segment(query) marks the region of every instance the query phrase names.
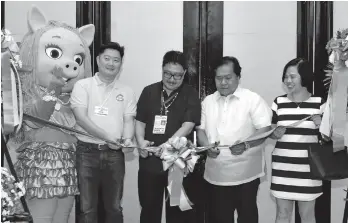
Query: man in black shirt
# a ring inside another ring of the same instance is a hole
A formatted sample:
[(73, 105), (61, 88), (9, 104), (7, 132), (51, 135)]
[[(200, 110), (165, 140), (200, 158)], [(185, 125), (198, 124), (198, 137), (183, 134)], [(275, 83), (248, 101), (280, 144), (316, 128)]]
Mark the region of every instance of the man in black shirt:
[[(160, 154), (152, 154), (144, 149), (150, 145), (157, 146), (167, 142), (170, 137), (186, 137), (192, 140), (192, 131), (196, 125), (200, 125), (201, 110), (201, 106), (198, 93), (193, 87), (189, 86), (183, 82), (186, 71), (186, 65), (183, 53), (176, 51), (169, 51), (164, 56), (162, 66), (162, 81), (150, 85), (144, 88), (142, 92), (137, 105), (136, 126), (136, 138), (140, 148), (139, 168), (138, 179), (138, 190), (141, 209), (140, 223), (161, 223), (162, 208), (164, 191), (168, 194), (165, 189), (168, 183), (168, 171), (164, 171), (160, 157), (159, 159)], [(190, 210), (182, 212), (178, 207), (169, 207), (169, 198), (166, 202), (166, 222), (169, 223), (179, 222), (183, 223), (194, 222), (194, 210)], [(190, 180), (190, 175), (184, 179), (184, 187)]]

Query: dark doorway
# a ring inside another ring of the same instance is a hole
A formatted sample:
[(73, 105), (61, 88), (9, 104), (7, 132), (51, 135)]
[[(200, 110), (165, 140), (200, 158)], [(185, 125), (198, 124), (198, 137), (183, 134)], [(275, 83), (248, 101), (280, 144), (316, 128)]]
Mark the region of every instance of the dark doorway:
[[(188, 83), (198, 89), (201, 100), (203, 100), (207, 94), (208, 95), (216, 91), (215, 82), (214, 84), (213, 68), (217, 59), (221, 58), (223, 54), (223, 2), (200, 2), (196, 1), (188, 2), (184, 1), (183, 36), (183, 51), (188, 62), (188, 75), (189, 73)], [(208, 223), (207, 209), (208, 203), (205, 198), (206, 189), (205, 187), (206, 183), (203, 178), (205, 161), (205, 157), (201, 157), (196, 166), (193, 175), (196, 187), (196, 194), (192, 195), (195, 201), (194, 208), (196, 209), (197, 217), (197, 223)]]
[[(328, 63), (328, 55), (325, 47), (327, 43), (333, 35), (333, 2), (316, 2), (297, 2), (297, 56), (307, 59), (312, 65), (315, 76), (312, 91), (313, 94), (326, 98), (326, 94), (323, 82), (325, 75), (324, 71)], [(317, 223), (330, 223), (331, 219), (331, 181), (323, 181), (323, 194), (316, 201), (316, 205), (315, 210)], [(300, 223), (301, 221), (298, 210), (298, 207), (296, 203), (295, 222)]]
[(222, 57), (223, 53), (223, 2), (219, 1), (215, 2), (203, 2), (194, 1), (190, 2), (184, 2), (183, 46), (184, 52), (188, 62), (189, 68), (188, 72), (190, 76), (189, 83), (194, 86), (200, 93), (200, 97), (202, 98), (216, 91), (212, 70), (217, 60)]
[[(102, 43), (110, 42), (111, 38), (111, 1), (76, 1), (76, 27), (80, 27), (87, 24), (95, 24), (95, 33), (94, 40), (90, 47), (91, 56), (92, 60), (92, 75), (94, 75), (98, 70), (96, 59), (97, 54)], [(104, 222), (104, 215), (105, 217), (101, 190), (99, 193), (99, 199), (98, 214), (99, 212), (98, 221), (100, 222)], [(80, 212), (79, 205), (79, 196), (76, 196), (76, 207), (75, 205), (76, 221), (74, 222), (78, 223), (79, 221), (78, 217)]]

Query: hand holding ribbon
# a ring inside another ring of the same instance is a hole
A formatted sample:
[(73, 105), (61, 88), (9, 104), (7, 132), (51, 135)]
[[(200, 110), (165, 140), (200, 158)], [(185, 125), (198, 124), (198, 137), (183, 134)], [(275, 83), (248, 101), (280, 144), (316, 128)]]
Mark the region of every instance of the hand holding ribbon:
[(285, 133), (286, 129), (289, 128), (295, 127), (297, 126), (304, 121), (311, 119), (317, 126), (316, 122), (320, 122), (320, 118), (321, 118), (319, 114), (313, 114), (315, 115), (310, 115), (301, 120), (297, 121), (290, 125), (286, 126), (280, 126), (273, 128), (268, 131), (257, 134), (252, 135), (247, 138), (246, 140), (240, 141), (235, 142), (233, 145), (220, 145), (218, 142), (210, 145), (206, 147), (198, 147), (196, 148), (197, 152), (198, 153), (209, 150), (208, 151), (208, 156), (212, 158), (216, 158), (218, 156), (221, 149), (230, 149), (231, 153), (234, 155), (240, 155), (244, 153), (247, 149), (254, 147), (250, 144), (254, 144), (258, 145), (262, 143), (269, 137), (274, 139), (278, 139), (282, 137)]
[(245, 151), (247, 150), (245, 149), (248, 149), (246, 145), (248, 144), (244, 143), (240, 142), (242, 141), (237, 141), (234, 146), (229, 147), (230, 150), (232, 155), (236, 155), (234, 156), (240, 155)]
[(83, 135), (91, 138), (101, 140), (107, 143), (111, 149), (115, 149), (117, 150), (121, 148), (139, 148), (135, 146), (133, 146), (125, 145), (125, 139), (115, 139), (108, 137), (110, 138), (100, 138), (78, 130), (71, 128), (52, 122), (33, 116), (24, 113), (23, 115), (23, 119), (29, 121), (37, 123), (43, 125), (47, 125), (53, 128), (56, 128), (61, 130), (65, 130), (72, 133), (77, 134)]

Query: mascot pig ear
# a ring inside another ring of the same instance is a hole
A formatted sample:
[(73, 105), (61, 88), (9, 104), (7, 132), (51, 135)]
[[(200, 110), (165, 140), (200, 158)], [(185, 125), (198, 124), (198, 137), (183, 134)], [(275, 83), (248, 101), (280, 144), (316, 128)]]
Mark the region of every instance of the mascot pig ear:
[(35, 32), (46, 25), (47, 23), (47, 21), (43, 13), (35, 6), (34, 5), (28, 13), (28, 18), (27, 18), (29, 29), (33, 32)]
[(94, 39), (95, 30), (95, 26), (93, 24), (89, 24), (84, 26), (83, 26), (78, 29), (80, 33), (80, 34), (84, 40), (85, 40), (89, 47)]

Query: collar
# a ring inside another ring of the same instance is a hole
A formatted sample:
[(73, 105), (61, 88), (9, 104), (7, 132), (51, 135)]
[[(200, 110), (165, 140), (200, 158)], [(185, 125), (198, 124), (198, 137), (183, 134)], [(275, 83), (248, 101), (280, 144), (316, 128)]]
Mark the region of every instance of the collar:
[(113, 88), (118, 88), (119, 86), (119, 81), (118, 81), (116, 76), (115, 79), (109, 84), (107, 84), (101, 81), (99, 77), (99, 72), (97, 72), (94, 76), (94, 78), (96, 82), (97, 86), (104, 86), (106, 87), (113, 86)]
[(222, 98), (227, 98), (225, 99), (229, 100), (233, 98), (241, 99), (239, 98), (241, 98), (243, 93), (242, 94), (242, 89), (239, 85), (234, 92), (234, 93), (227, 96), (223, 96), (218, 92), (220, 91), (216, 91), (216, 99), (219, 100)]
[[(182, 83), (176, 90), (172, 91), (170, 95), (167, 95), (168, 97), (176, 93), (176, 92), (180, 92), (183, 87), (184, 83)], [(166, 94), (168, 93), (164, 90), (163, 85), (163, 81), (160, 82), (161, 88), (161, 90), (165, 92)]]

